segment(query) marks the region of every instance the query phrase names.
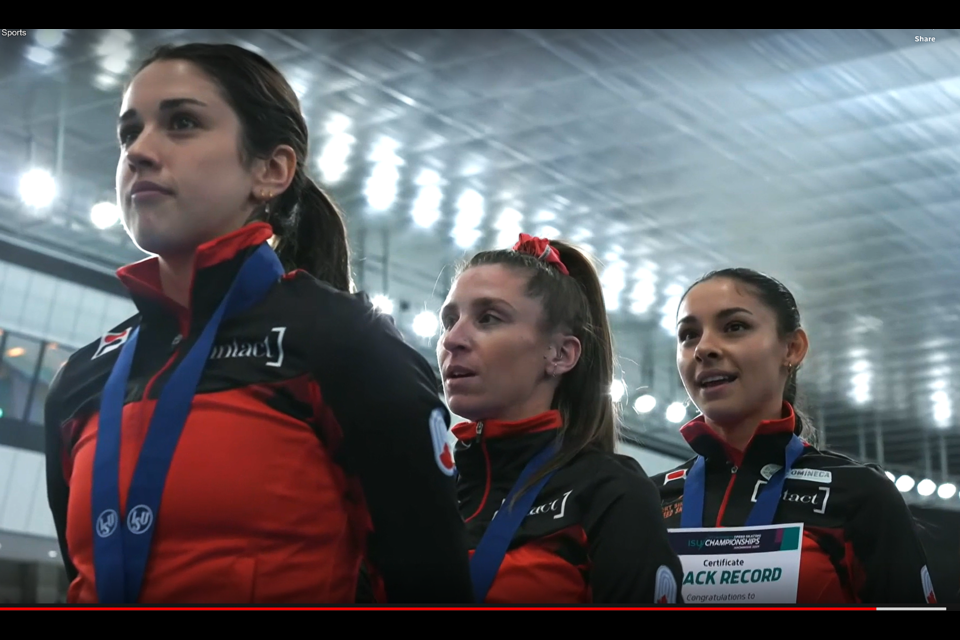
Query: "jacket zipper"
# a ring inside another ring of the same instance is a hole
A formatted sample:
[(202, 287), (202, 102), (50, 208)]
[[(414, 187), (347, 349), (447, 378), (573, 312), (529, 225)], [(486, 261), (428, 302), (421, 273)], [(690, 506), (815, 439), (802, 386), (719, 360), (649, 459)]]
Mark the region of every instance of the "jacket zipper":
[(485, 484), (484, 493), (480, 504), (474, 514), (464, 520), (469, 522), (478, 516), (484, 508), (490, 493), (491, 485), (491, 465), (486, 443), (482, 438), (482, 435), (484, 426), (482, 420), (477, 426), (475, 442), (480, 444), (483, 453), (485, 465)]
[(715, 525), (717, 528), (721, 527), (721, 522), (736, 480), (736, 475), (738, 471), (738, 467), (734, 464), (731, 469), (731, 476), (728, 483), (723, 500), (720, 507)]

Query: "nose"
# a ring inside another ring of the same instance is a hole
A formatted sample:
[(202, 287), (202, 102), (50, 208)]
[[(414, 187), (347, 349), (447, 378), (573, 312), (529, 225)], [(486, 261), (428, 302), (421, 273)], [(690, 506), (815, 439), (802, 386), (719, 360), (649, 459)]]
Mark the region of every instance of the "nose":
[(451, 327), (443, 333), (440, 343), (442, 349), (450, 353), (467, 350), (470, 344), (469, 330), (465, 322), (458, 321)]
[(128, 147), (126, 151), (126, 160), (127, 166), (131, 172), (141, 172), (146, 169), (157, 168), (159, 161), (156, 146), (150, 133), (148, 128), (145, 128)]
[(719, 345), (710, 332), (704, 332), (700, 338), (695, 349), (695, 357), (700, 362), (707, 360), (716, 360), (720, 358), (721, 352)]

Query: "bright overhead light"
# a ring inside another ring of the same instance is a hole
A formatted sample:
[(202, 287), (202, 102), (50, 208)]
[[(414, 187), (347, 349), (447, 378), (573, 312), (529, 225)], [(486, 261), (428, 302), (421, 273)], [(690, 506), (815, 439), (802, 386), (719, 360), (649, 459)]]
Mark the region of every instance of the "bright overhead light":
[(66, 29), (40, 29), (36, 31), (35, 38), (36, 43), (40, 46), (51, 50), (61, 44), (64, 39)]
[(438, 321), (436, 315), (429, 312), (425, 311), (420, 313), (414, 318), (413, 325), (413, 330), (415, 334), (423, 338), (431, 338), (436, 334), (438, 327)]
[(610, 391), (612, 400), (615, 402), (619, 402), (622, 398), (625, 392), (625, 386), (622, 380), (614, 380), (611, 385)]
[(102, 202), (93, 206), (90, 215), (91, 221), (98, 229), (106, 229), (116, 224), (120, 219), (120, 210), (116, 204), (108, 202)]
[(373, 306), (386, 315), (392, 315), (394, 308), (394, 304), (386, 295), (377, 295), (372, 298), (371, 302)]
[(23, 175), (20, 182), (20, 195), (24, 203), (31, 207), (40, 208), (49, 206), (56, 197), (56, 184), (52, 175), (47, 171), (40, 169), (32, 169)]
[(896, 478), (891, 472), (887, 471), (884, 472), (887, 478), (892, 482), (896, 482)]
[(904, 493), (908, 492), (914, 488), (915, 484), (914, 479), (907, 475), (903, 475), (898, 478), (896, 482), (896, 488), (900, 491)]
[(440, 208), (443, 200), (443, 193), (439, 187), (429, 185), (421, 187), (415, 203), (414, 202), (411, 214), (415, 224), (423, 228), (430, 228), (441, 216)]
[(654, 396), (648, 394), (637, 398), (634, 404), (634, 408), (637, 413), (645, 414), (650, 412), (656, 407), (656, 400)]
[(112, 90), (120, 83), (117, 77), (107, 72), (104, 72), (97, 75), (94, 79), (94, 85), (104, 91)]
[(667, 408), (665, 416), (668, 421), (674, 423), (680, 423), (686, 418), (686, 408), (683, 403), (676, 402), (673, 403)]
[(54, 60), (55, 54), (48, 49), (37, 46), (30, 46), (27, 51), (26, 57), (33, 62), (42, 65), (48, 65)]
[(937, 490), (937, 486), (932, 480), (928, 479), (923, 479), (917, 486), (917, 491), (921, 496), (926, 497), (930, 496)]
[(940, 498), (946, 500), (950, 499), (957, 494), (957, 487), (952, 483), (944, 483), (938, 488), (937, 493)]
[(555, 227), (551, 226), (542, 226), (537, 232), (537, 236), (542, 238), (553, 239), (557, 239), (561, 234), (559, 230)]

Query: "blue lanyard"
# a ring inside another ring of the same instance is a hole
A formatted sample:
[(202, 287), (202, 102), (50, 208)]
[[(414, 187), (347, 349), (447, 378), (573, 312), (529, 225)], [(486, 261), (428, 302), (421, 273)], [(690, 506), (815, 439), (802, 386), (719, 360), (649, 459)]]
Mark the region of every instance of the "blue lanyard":
[[(786, 478), (795, 463), (805, 452), (805, 445), (795, 434), (787, 445), (785, 466), (772, 476), (761, 492), (744, 526), (750, 527), (761, 526), (768, 526), (772, 524), (779, 504)], [(705, 460), (699, 455), (686, 477), (684, 483), (683, 508), (681, 514), (681, 528), (702, 528), (705, 492)]]
[(554, 444), (544, 449), (529, 461), (486, 530), (471, 558), (470, 566), (475, 602), (484, 603), (512, 540), (522, 521), (529, 511), (540, 492), (555, 472), (550, 472), (524, 493), (511, 509), (509, 505), (522, 486), (545, 465), (557, 451)]
[(159, 398), (141, 451), (128, 494), (126, 518), (120, 516), (119, 467), (122, 415), (128, 381), (139, 332), (138, 326), (121, 350), (102, 395), (93, 475), (92, 502), (95, 578), (99, 602), (105, 604), (138, 602), (167, 475), (203, 370), (209, 356), (219, 326), (223, 318), (235, 315), (259, 303), (285, 272), (274, 251), (264, 243), (245, 262), (224, 299), (189, 352), (170, 378)]

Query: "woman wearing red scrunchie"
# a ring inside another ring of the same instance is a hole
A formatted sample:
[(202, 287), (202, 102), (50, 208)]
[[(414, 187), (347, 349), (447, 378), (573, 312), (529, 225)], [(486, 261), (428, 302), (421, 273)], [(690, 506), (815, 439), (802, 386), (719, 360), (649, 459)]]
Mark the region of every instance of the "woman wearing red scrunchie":
[(460, 270), (440, 314), (443, 332), (437, 346), (445, 396), (452, 412), (469, 420), (454, 427), (460, 508), (467, 525), (475, 601), (489, 603), (535, 603), (680, 604), (681, 563), (670, 547), (655, 486), (634, 459), (616, 454), (616, 413), (610, 394), (614, 365), (610, 331), (597, 272), (587, 256), (569, 244), (523, 235), (513, 249), (479, 253)]

